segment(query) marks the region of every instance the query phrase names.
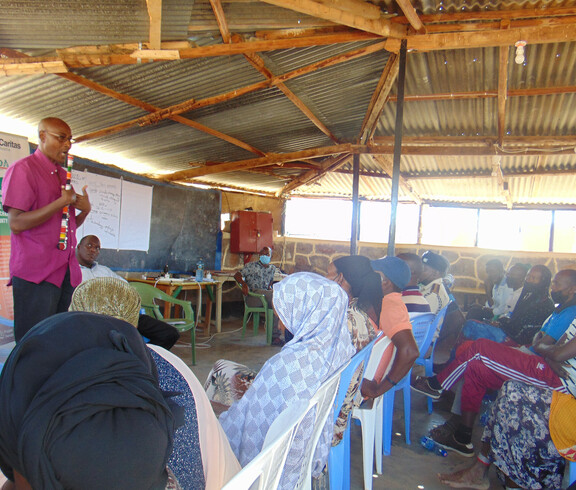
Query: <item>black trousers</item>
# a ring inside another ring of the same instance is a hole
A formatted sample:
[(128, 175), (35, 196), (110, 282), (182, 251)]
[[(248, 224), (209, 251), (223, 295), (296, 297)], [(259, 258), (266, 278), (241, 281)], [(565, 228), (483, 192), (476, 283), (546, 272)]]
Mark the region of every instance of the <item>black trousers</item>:
[(137, 329), (141, 335), (149, 339), (151, 344), (160, 346), (168, 350), (178, 341), (180, 334), (176, 328), (162, 321), (150, 316), (141, 314), (139, 318)]
[(14, 311), (14, 331), (15, 341), (17, 342), (33, 327), (39, 322), (55, 314), (68, 311), (74, 289), (71, 285), (70, 280), (70, 272), (68, 268), (61, 287), (55, 285), (45, 281), (38, 284), (14, 276), (12, 280)]

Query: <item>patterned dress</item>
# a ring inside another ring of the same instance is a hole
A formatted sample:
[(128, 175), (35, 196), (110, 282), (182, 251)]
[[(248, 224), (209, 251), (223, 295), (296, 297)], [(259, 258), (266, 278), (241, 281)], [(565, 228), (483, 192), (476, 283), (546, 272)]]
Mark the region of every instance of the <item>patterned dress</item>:
[(550, 436), (549, 427), (550, 406), (552, 399), (552, 390), (540, 388), (517, 381), (507, 381), (502, 387), (494, 403), (481, 440), (490, 443), (490, 457), (497, 468), (522, 488), (531, 489), (561, 489), (565, 462), (558, 452)]

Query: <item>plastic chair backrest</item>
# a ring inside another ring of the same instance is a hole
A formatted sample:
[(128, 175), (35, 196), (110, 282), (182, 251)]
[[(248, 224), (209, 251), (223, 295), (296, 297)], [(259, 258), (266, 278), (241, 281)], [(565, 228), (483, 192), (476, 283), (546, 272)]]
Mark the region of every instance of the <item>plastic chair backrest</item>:
[[(362, 349), (356, 353), (341, 372), (340, 381), (337, 394), (334, 403), (334, 416), (335, 422), (337, 418), (349, 388), (352, 378), (360, 364), (363, 363), (362, 371), (365, 370), (373, 348), (377, 341), (382, 335), (381, 331), (378, 336), (371, 341)], [(361, 377), (362, 379), (363, 372), (361, 372)]]
[[(245, 308), (247, 308), (251, 311), (265, 312), (268, 307), (266, 297), (262, 294), (256, 293), (252, 291), (249, 291), (248, 295), (244, 297)], [(246, 298), (249, 296), (256, 297), (260, 299), (262, 303), (262, 306), (250, 306), (246, 304)], [(236, 284), (238, 288), (242, 289), (242, 285), (235, 279)]]
[(432, 313), (427, 313), (418, 316), (411, 319), (412, 329), (413, 335), (421, 355), (427, 351), (431, 343), (435, 329), (434, 321), (436, 316)]
[[(314, 457), (322, 432), (331, 412), (333, 403), (338, 389), (341, 373), (345, 369), (346, 365), (344, 365), (320, 386), (310, 401), (310, 408), (308, 412), (315, 406), (314, 414), (315, 418), (311, 435), (306, 446), (305, 456), (301, 466), (301, 471), (299, 480), (294, 489), (300, 489), (311, 490), (312, 467), (314, 462)], [(296, 435), (297, 436), (303, 431), (299, 431)]]
[[(436, 316), (430, 330), (433, 341), (431, 343), (434, 349), (438, 337), (437, 334), (435, 339), (434, 337), (436, 332), (440, 333), (440, 330), (444, 322), (445, 316), (446, 318), (447, 311), (452, 302), (449, 302), (445, 307), (441, 309)], [(421, 350), (421, 355), (425, 355), (428, 350), (427, 348), (423, 353)]]
[(190, 329), (194, 324), (194, 315), (190, 301), (180, 300), (169, 295), (163, 291), (149, 284), (140, 282), (130, 282), (130, 285), (140, 294), (142, 307), (146, 310), (147, 314), (152, 313), (153, 316), (160, 320), (169, 320), (164, 318), (160, 309), (156, 302), (158, 300), (181, 306), (184, 314), (185, 323), (180, 325), (174, 325), (178, 330), (183, 331)]
[[(385, 350), (392, 342), (387, 336), (383, 336), (378, 338), (373, 348), (367, 365), (364, 372), (364, 379), (372, 379), (374, 376), (379, 363)], [(392, 363), (392, 359), (389, 364), (390, 366)]]
[[(310, 402), (302, 400), (289, 405), (275, 420), (271, 425), (266, 436), (262, 449), (259, 454), (238, 473), (224, 486), (222, 490), (247, 490), (251, 488), (256, 488), (260, 490), (273, 490), (277, 488), (279, 483), (289, 450), (295, 434), (303, 419), (310, 409)], [(257, 481), (257, 486), (253, 486)]]

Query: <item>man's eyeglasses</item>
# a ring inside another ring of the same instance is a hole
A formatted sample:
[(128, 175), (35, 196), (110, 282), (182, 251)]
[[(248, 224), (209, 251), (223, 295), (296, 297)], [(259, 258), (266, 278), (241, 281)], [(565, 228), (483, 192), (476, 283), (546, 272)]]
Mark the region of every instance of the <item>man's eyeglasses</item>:
[(67, 142), (74, 143), (74, 139), (72, 136), (68, 137), (68, 136), (52, 132), (46, 130), (45, 132), (53, 136), (54, 137), (61, 143)]

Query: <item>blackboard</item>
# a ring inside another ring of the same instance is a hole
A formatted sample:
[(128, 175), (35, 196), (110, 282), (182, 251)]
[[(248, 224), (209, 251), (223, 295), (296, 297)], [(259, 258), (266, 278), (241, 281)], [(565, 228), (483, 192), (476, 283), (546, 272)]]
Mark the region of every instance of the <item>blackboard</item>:
[(116, 270), (141, 271), (161, 271), (167, 263), (171, 273), (187, 274), (193, 272), (199, 259), (203, 259), (206, 269), (214, 269), (217, 240), (217, 235), (220, 230), (221, 192), (214, 190), (206, 190), (158, 182), (120, 170), (112, 170), (106, 166), (77, 157), (74, 160), (75, 169), (96, 173), (140, 184), (153, 186), (152, 212), (150, 227), (150, 246), (148, 252), (125, 250), (102, 249), (98, 262)]

